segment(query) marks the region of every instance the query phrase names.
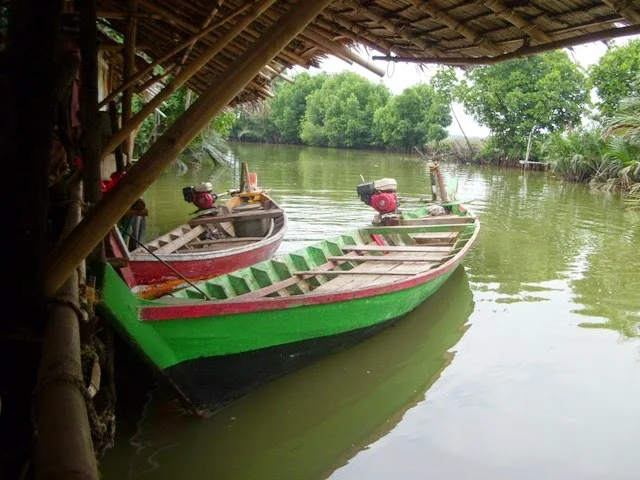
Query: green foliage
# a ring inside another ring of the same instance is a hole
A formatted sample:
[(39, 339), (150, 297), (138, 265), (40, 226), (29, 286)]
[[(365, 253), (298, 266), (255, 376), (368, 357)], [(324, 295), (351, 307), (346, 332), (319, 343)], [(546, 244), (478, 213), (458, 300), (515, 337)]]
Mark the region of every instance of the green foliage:
[(605, 143), (601, 129), (579, 129), (566, 134), (560, 133), (555, 133), (549, 136), (542, 147), (541, 155), (545, 161), (550, 162), (553, 171), (560, 174), (567, 180), (580, 182), (588, 180), (598, 175), (605, 165), (604, 157)]
[(543, 149), (543, 157), (551, 163), (553, 170), (561, 174), (566, 180), (581, 181), (589, 180), (591, 184), (607, 190), (621, 189), (630, 191), (628, 201), (640, 207), (640, 94), (620, 101), (620, 109), (616, 112), (612, 112), (612, 117), (605, 122), (606, 129), (581, 130), (564, 135), (554, 134), (546, 142)]
[(386, 105), (375, 112), (374, 121), (374, 133), (381, 138), (386, 145), (397, 148), (411, 148), (415, 146), (420, 147), (432, 141), (437, 143), (447, 137), (446, 127), (450, 125), (452, 120), (450, 113), (449, 103), (436, 93), (432, 86), (425, 84), (421, 84), (406, 89), (399, 95), (392, 98)]
[(633, 81), (640, 73), (640, 40), (634, 40), (623, 46), (613, 46), (601, 57), (598, 63), (591, 68), (589, 78), (591, 85), (595, 87), (597, 94), (600, 100), (597, 104), (603, 117), (610, 117), (616, 113), (623, 98), (637, 96), (640, 91), (640, 86)]
[(465, 76), (467, 81), (455, 90), (465, 108), (481, 124), (490, 128), (493, 134), (492, 145), (496, 152), (522, 158), (525, 154), (529, 134), (532, 130), (544, 135), (558, 131), (571, 126), (580, 124), (580, 119), (588, 100), (586, 78), (564, 52), (557, 51), (524, 59), (520, 59), (471, 70)]
[(375, 84), (356, 74), (346, 72), (332, 76), (325, 80), (321, 88), (307, 97), (307, 106), (302, 125), (300, 137), (306, 143), (316, 146), (345, 147), (365, 147), (380, 143), (373, 133), (373, 121), (375, 111), (386, 104), (389, 98), (390, 94), (387, 88), (381, 84)]
[(271, 143), (279, 143), (280, 139), (280, 133), (275, 123), (271, 113), (271, 107), (270, 102), (266, 101), (257, 104), (240, 106), (235, 109), (235, 122), (231, 134), (231, 138), (243, 141), (247, 141)]
[(293, 84), (286, 83), (279, 88), (275, 97), (271, 102), (271, 114), (274, 122), (280, 133), (280, 138), (282, 142), (296, 144), (301, 142), (300, 133), (302, 120), (306, 110), (308, 96), (321, 88), (328, 75), (322, 74), (312, 76), (305, 72), (295, 76)]
[[(150, 147), (153, 142), (173, 124), (186, 110), (187, 88), (182, 86), (159, 107), (160, 113), (156, 112), (145, 119), (137, 132), (134, 148), (134, 154), (140, 156)], [(188, 151), (197, 157), (205, 142), (212, 137), (218, 137), (227, 138), (232, 131), (235, 120), (235, 113), (229, 112), (218, 115), (188, 146)], [(134, 95), (132, 105), (134, 114), (140, 110), (146, 102), (142, 95)], [(192, 93), (191, 104), (197, 99), (197, 95)]]

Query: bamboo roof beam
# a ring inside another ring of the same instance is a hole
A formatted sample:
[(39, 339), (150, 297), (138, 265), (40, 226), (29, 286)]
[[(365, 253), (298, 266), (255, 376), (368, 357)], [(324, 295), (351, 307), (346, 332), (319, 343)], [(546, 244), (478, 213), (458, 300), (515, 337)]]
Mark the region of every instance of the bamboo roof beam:
[(484, 49), (494, 54), (503, 54), (504, 50), (494, 42), (482, 35), (474, 29), (465, 25), (449, 14), (438, 8), (433, 6), (433, 2), (427, 2), (423, 0), (411, 0), (416, 9), (430, 16), (435, 20), (445, 25), (464, 37), (475, 42)]
[(112, 92), (100, 102), (99, 107), (101, 108), (118, 95), (125, 89), (132, 85), (148, 74), (152, 72), (155, 67), (165, 62), (188, 46), (207, 35), (217, 28), (221, 26), (247, 10), (252, 4), (245, 4), (235, 10), (228, 16), (204, 29), (200, 30), (197, 34), (178, 45), (154, 61), (143, 69), (137, 72), (134, 76), (127, 80), (120, 86)]
[[(145, 105), (141, 110), (122, 126), (120, 130), (112, 135), (102, 153), (102, 159), (108, 155), (134, 130), (165, 100), (184, 84), (216, 55), (221, 51), (252, 22), (277, 0), (260, 0), (253, 8), (224, 34), (219, 39), (216, 43), (208, 48), (193, 62), (176, 76), (172, 82), (168, 85)], [(148, 0), (141, 0), (142, 3)]]
[[(130, 15), (125, 11), (111, 11), (103, 10), (97, 12), (97, 18), (108, 19), (126, 19)], [(151, 13), (139, 12), (133, 13), (133, 17), (139, 20), (141, 19), (146, 20), (161, 20), (164, 18), (160, 15)]]
[[(224, 0), (217, 0), (213, 8), (201, 26), (200, 30), (206, 29), (206, 28), (211, 22), (219, 10)], [(197, 41), (196, 39), (189, 45), (183, 54), (182, 58), (178, 64), (178, 74), (182, 67), (186, 62), (191, 52)]]
[(410, 33), (406, 28), (396, 25), (387, 19), (382, 15), (372, 10), (365, 6), (358, 0), (350, 0), (346, 3), (353, 8), (356, 12), (365, 16), (370, 20), (379, 24), (379, 25), (395, 35), (399, 36), (408, 42), (423, 50), (428, 50), (440, 53), (431, 43)]
[(640, 13), (629, 4), (632, 3), (627, 1), (613, 0), (602, 0), (602, 2), (611, 8), (617, 13), (623, 17), (630, 22), (636, 24), (640, 23)]
[[(400, 48), (385, 40), (370, 35), (368, 30), (364, 27), (355, 23), (332, 11), (328, 10), (322, 13), (322, 16), (339, 25), (350, 32), (342, 32), (349, 36), (354, 41), (368, 46), (373, 49), (379, 50), (383, 50), (389, 53), (394, 53), (401, 56), (412, 56), (405, 50)], [(327, 22), (318, 18), (314, 23), (328, 30), (333, 30), (332, 26)]]
[(308, 28), (301, 33), (302, 36), (318, 44), (321, 48), (330, 53), (340, 57), (345, 57), (381, 77), (384, 77), (386, 70), (374, 65), (372, 65), (368, 59), (364, 59), (344, 46), (344, 45), (329, 39), (318, 29)]
[(273, 68), (267, 64), (266, 66), (265, 64), (265, 70), (266, 70), (272, 74), (271, 80), (272, 78), (272, 81), (275, 77), (279, 77), (286, 81), (290, 83), (294, 83), (294, 82), (293, 78), (292, 78), (287, 75), (282, 72), (284, 71), (279, 71)]
[(540, 43), (544, 43), (553, 41), (552, 37), (542, 30), (535, 20), (531, 21), (523, 17), (515, 11), (515, 9), (507, 7), (501, 0), (481, 0), (479, 3), (489, 9), (498, 17), (510, 23), (517, 28), (521, 30), (529, 36)]
[(267, 29), (253, 48), (249, 48), (220, 75), (220, 81), (210, 85), (193, 104), (134, 165), (122, 179), (103, 197), (80, 223), (49, 255), (45, 267), (45, 291), (48, 295), (56, 291), (72, 274), (81, 262), (126, 212), (134, 201), (159, 177), (162, 172), (210, 122), (219, 113), (236, 97), (264, 66), (275, 58), (278, 52), (287, 46), (332, 0), (307, 0), (293, 6), (273, 25)]
[(454, 66), (473, 65), (490, 65), (518, 58), (526, 57), (553, 50), (570, 47), (592, 42), (606, 40), (624, 36), (640, 34), (640, 24), (625, 27), (609, 29), (560, 40), (556, 40), (552, 42), (540, 45), (529, 47), (523, 47), (517, 50), (495, 57), (449, 57), (425, 58), (378, 56), (373, 57), (374, 60), (385, 60), (395, 62), (433, 64), (441, 64)]

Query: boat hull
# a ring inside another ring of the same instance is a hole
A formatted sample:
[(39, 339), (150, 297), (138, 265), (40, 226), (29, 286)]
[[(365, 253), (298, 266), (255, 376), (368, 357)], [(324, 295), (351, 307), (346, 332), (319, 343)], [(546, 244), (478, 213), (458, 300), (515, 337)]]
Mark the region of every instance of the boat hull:
[[(451, 274), (449, 274), (420, 287), (401, 298), (392, 298), (400, 294), (377, 297), (366, 302), (358, 301), (343, 305), (334, 304), (342, 310), (338, 315), (327, 312), (322, 307), (294, 309), (286, 318), (282, 318), (281, 325), (284, 329), (292, 330), (290, 323), (302, 317), (328, 326), (317, 336), (228, 355), (216, 355), (183, 361), (162, 370), (164, 374), (190, 407), (199, 412), (215, 411), (252, 391), (273, 380), (311, 364), (320, 359), (352, 346), (393, 325), (434, 293)], [(405, 302), (402, 308), (389, 307), (396, 302)], [(380, 315), (380, 309), (388, 310), (388, 314)]]

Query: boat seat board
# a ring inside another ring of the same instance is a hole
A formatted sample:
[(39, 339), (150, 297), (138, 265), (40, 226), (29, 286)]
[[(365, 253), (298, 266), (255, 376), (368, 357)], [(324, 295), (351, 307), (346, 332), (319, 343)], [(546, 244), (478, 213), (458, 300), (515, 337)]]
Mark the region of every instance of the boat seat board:
[(205, 226), (199, 225), (193, 228), (188, 232), (166, 244), (160, 247), (153, 252), (156, 254), (167, 254), (171, 253), (195, 239), (200, 235), (206, 231)]
[(475, 218), (470, 216), (448, 215), (442, 216), (435, 216), (426, 218), (412, 219), (402, 219), (401, 225), (408, 226), (433, 225), (454, 224), (469, 224), (474, 222)]
[(228, 214), (209, 217), (197, 218), (189, 221), (189, 225), (193, 226), (197, 225), (206, 224), (228, 222), (236, 220), (254, 220), (282, 216), (285, 212), (281, 209), (269, 209), (271, 210), (257, 211), (252, 211)]
[(366, 245), (346, 245), (340, 248), (344, 251), (355, 251), (378, 252), (417, 252), (424, 253), (443, 252), (445, 253), (449, 251), (451, 247), (445, 246), (388, 246)]
[[(313, 291), (319, 293), (327, 293), (336, 292), (371, 286), (377, 286), (405, 279), (417, 274), (428, 270), (440, 262), (425, 261), (427, 253), (423, 252), (416, 252), (410, 255), (404, 254), (400, 255), (392, 253), (385, 256), (391, 259), (396, 255), (404, 260), (413, 257), (413, 262), (398, 261), (390, 263), (377, 261), (368, 261), (362, 263), (350, 271), (350, 275), (339, 276), (325, 283)], [(374, 276), (369, 272), (375, 272)]]
[(331, 261), (343, 261), (347, 260), (351, 262), (370, 262), (368, 261), (377, 262), (414, 262), (418, 261), (425, 262), (440, 262), (445, 257), (441, 254), (434, 254), (428, 255), (426, 254), (422, 257), (418, 258), (411, 256), (399, 256), (381, 255), (377, 256), (369, 255), (360, 255), (356, 257), (346, 256), (333, 256), (326, 258)]

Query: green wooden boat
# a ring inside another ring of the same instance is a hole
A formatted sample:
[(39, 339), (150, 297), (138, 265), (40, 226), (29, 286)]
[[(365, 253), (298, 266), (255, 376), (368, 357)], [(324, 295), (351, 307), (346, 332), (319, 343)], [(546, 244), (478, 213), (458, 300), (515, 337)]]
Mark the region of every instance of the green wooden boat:
[(398, 215), (394, 225), (380, 225), (363, 228), (198, 284), (153, 301), (137, 298), (110, 266), (105, 271), (102, 294), (103, 305), (118, 327), (175, 389), (185, 404), (197, 414), (213, 411), (269, 381), (310, 363), (316, 359), (349, 346), (387, 327), (418, 306), (442, 285), (462, 261), (477, 237), (480, 225), (478, 219), (461, 204), (448, 204), (445, 215), (432, 216), (427, 206)]

